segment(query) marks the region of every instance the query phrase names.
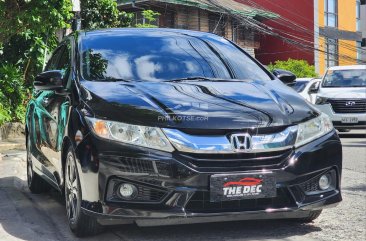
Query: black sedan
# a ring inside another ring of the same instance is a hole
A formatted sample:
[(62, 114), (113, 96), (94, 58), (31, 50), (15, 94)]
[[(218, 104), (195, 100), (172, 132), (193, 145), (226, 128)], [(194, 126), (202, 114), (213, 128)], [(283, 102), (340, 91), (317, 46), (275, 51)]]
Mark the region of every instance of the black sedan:
[(330, 120), (282, 82), (292, 82), (295, 77), (290, 73), (278, 70), (272, 74), (237, 45), (221, 37), (207, 33), (167, 29), (111, 29), (92, 31), (80, 31), (66, 38), (54, 52), (44, 72), (39, 74), (34, 83), (35, 90), (27, 110), (26, 129), (28, 186), (33, 193), (46, 192), (51, 185), (65, 195), (67, 214), (71, 230), (78, 236), (93, 235), (104, 225), (134, 223), (143, 226), (238, 220), (287, 218), (305, 222), (311, 221), (319, 216), (323, 208), (332, 207), (342, 200), (340, 189), (342, 162), (341, 144)]

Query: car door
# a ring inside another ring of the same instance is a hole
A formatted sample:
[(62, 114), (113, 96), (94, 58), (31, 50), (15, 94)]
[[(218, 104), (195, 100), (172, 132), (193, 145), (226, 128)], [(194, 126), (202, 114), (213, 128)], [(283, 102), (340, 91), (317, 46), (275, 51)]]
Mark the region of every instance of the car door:
[(70, 100), (67, 88), (71, 79), (71, 44), (67, 41), (62, 44), (55, 52), (46, 68), (46, 71), (55, 70), (61, 70), (63, 73), (63, 81), (65, 88), (64, 90), (46, 90), (40, 91), (35, 96), (35, 103), (37, 116), (36, 124), (38, 127), (38, 143), (40, 155), (41, 158), (37, 158), (42, 163), (39, 167), (43, 173), (57, 185), (61, 179), (60, 175), (62, 167), (61, 158), (61, 150), (70, 103)]

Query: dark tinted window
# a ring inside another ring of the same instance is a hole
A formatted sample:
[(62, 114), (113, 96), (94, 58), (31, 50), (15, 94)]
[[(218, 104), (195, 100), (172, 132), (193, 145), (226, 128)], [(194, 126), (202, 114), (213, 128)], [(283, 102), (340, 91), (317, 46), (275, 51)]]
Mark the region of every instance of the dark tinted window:
[(45, 70), (47, 71), (52, 70), (56, 70), (57, 68), (57, 64), (61, 54), (62, 54), (63, 49), (61, 48), (63, 47), (60, 47), (55, 50), (55, 51), (52, 55), (47, 64)]
[(324, 79), (322, 87), (366, 87), (366, 70), (364, 69), (352, 69), (348, 70), (328, 70)]
[(190, 36), (184, 35), (154, 32), (141, 34), (137, 31), (132, 34), (125, 33), (124, 35), (112, 34), (92, 35), (83, 39), (81, 46), (82, 54), (82, 75), (84, 79), (91, 80), (103, 80), (118, 79), (152, 81), (157, 81), (201, 76), (205, 77), (231, 79), (229, 78), (244, 79), (256, 79), (269, 80), (270, 76), (245, 54), (225, 39), (217, 37), (217, 38), (202, 39)]
[(63, 45), (61, 49), (62, 53), (60, 56), (59, 60), (57, 64), (57, 70), (61, 70), (63, 72), (64, 76), (68, 76), (69, 72), (70, 72), (71, 62), (70, 53), (70, 49), (69, 45)]

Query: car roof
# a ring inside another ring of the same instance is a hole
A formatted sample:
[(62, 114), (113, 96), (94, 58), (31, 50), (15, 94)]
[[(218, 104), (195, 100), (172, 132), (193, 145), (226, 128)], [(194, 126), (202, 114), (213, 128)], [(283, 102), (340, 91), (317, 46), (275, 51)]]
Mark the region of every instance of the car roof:
[(109, 29), (89, 30), (82, 30), (78, 31), (78, 37), (84, 39), (96, 37), (121, 36), (139, 36), (143, 37), (148, 36), (189, 36), (201, 38), (208, 38), (223, 39), (223, 37), (217, 35), (212, 33), (203, 32), (190, 30), (177, 29), (165, 28), (107, 28)]
[(366, 69), (366, 65), (350, 65), (346, 66), (334, 66), (327, 69), (329, 70), (345, 70), (360, 69)]

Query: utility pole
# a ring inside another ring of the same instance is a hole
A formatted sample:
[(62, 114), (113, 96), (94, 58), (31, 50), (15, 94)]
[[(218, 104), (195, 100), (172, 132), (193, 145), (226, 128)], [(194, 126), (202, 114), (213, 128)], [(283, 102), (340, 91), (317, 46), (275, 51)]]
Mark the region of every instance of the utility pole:
[(72, 4), (72, 10), (74, 13), (74, 18), (72, 24), (72, 31), (76, 31), (81, 29), (81, 13), (80, 0), (71, 0)]

